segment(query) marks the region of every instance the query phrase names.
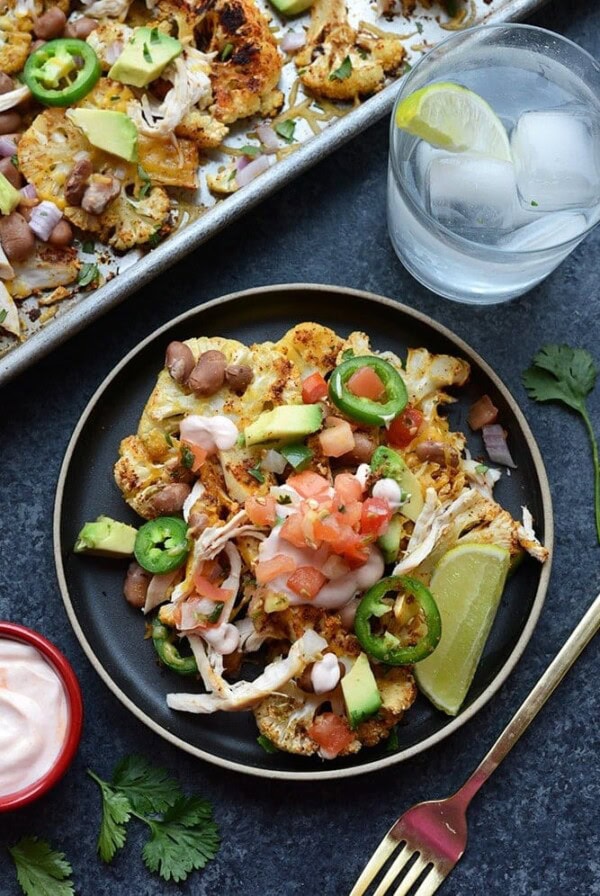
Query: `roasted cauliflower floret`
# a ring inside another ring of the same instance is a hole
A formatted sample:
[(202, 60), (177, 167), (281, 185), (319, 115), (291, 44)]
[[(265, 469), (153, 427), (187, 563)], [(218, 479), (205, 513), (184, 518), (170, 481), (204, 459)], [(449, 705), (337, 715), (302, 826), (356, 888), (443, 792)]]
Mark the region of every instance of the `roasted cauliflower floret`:
[(358, 32), (349, 24), (344, 0), (316, 0), (311, 10), (311, 22), (305, 47), (296, 55), (295, 60), (303, 86), (313, 93), (335, 100), (351, 101), (378, 91), (384, 86), (386, 76), (397, 74), (406, 54), (402, 43), (394, 38), (377, 38), (366, 32)]
[(8, 74), (12, 74), (21, 71), (27, 59), (32, 39), (30, 34), (24, 31), (10, 30), (0, 30), (0, 71)]
[(194, 108), (185, 115), (175, 130), (175, 135), (193, 141), (199, 149), (213, 149), (219, 147), (229, 132), (228, 127), (211, 115)]
[(216, 0), (212, 2), (202, 0), (193, 4), (198, 17), (196, 35), (198, 47), (208, 53), (216, 54), (211, 67), (211, 80), (214, 100), (210, 110), (218, 120), (226, 124), (258, 113), (266, 106), (271, 114), (283, 104), (283, 95), (276, 89), (282, 66), (282, 59), (264, 13), (252, 2), (245, 0)]

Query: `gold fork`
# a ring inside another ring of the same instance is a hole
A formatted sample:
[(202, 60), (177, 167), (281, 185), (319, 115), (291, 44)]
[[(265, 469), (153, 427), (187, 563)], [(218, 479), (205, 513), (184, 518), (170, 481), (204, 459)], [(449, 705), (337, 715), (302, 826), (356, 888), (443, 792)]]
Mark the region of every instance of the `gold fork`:
[[(420, 803), (412, 807), (395, 822), (379, 845), (351, 891), (350, 896), (365, 896), (371, 884), (375, 886), (371, 896), (385, 896), (397, 884), (392, 896), (430, 896), (434, 894), (462, 856), (467, 845), (467, 827), (466, 810), (472, 798), (497, 767), (532, 721), (572, 665), (600, 627), (600, 593), (476, 770), (455, 794), (445, 799)], [(398, 853), (377, 883), (376, 878), (396, 853)]]

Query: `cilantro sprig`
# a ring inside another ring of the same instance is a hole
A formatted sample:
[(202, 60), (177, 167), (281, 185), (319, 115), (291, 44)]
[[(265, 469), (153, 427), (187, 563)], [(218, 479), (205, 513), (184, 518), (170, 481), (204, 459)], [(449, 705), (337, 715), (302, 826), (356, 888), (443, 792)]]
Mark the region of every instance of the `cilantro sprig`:
[(523, 383), (531, 398), (537, 401), (560, 401), (582, 416), (590, 438), (594, 471), (594, 503), (597, 538), (600, 544), (600, 464), (598, 446), (586, 404), (586, 399), (596, 385), (597, 369), (591, 355), (587, 350), (563, 345), (550, 344), (542, 347), (533, 359), (533, 365), (523, 373)]
[(33, 837), (24, 837), (13, 847), (8, 850), (15, 864), (18, 883), (25, 896), (74, 896), (74, 885), (70, 879), (72, 869), (64, 854), (54, 850), (47, 841)]
[(128, 756), (115, 767), (111, 781), (105, 781), (90, 769), (87, 774), (99, 785), (102, 798), (102, 818), (98, 841), (98, 852), (103, 861), (110, 862), (118, 850), (126, 844), (127, 824), (135, 818), (149, 827), (150, 835), (142, 850), (142, 858), (148, 869), (159, 874), (165, 880), (184, 881), (191, 871), (201, 869), (215, 856), (220, 844), (218, 828), (212, 819), (212, 809), (208, 802), (196, 796), (185, 796), (176, 782), (163, 770), (152, 766), (139, 756)]

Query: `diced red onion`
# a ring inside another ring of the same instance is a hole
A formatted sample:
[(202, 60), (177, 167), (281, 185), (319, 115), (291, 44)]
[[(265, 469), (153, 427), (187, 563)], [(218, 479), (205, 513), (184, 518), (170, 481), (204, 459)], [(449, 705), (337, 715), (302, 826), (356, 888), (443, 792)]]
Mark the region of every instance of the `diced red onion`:
[(27, 184), (21, 188), (21, 193), (26, 200), (37, 200), (37, 192), (35, 186), (32, 184)]
[(244, 155), (238, 157), (236, 164), (236, 170), (238, 173), (244, 169), (250, 163), (250, 159)]
[(110, 65), (114, 64), (123, 51), (123, 43), (120, 41), (114, 41), (106, 47), (104, 51), (104, 57), (106, 64)]
[(54, 203), (47, 201), (43, 201), (32, 209), (28, 223), (30, 228), (41, 241), (46, 242), (50, 236), (55, 227), (63, 217), (62, 213)]
[(4, 158), (14, 156), (17, 152), (17, 146), (15, 142), (10, 138), (5, 136), (0, 138), (0, 158)]
[(489, 457), (493, 462), (502, 464), (516, 469), (516, 465), (509, 451), (504, 430), (501, 425), (497, 424), (483, 426), (482, 431), (483, 440)]
[(240, 172), (236, 176), (236, 180), (239, 187), (245, 186), (270, 167), (270, 162), (267, 156), (262, 155), (252, 161)]
[(280, 43), (281, 50), (285, 53), (292, 53), (296, 52), (305, 46), (306, 42), (306, 34), (303, 32), (297, 32), (290, 29), (283, 37)]
[(279, 141), (277, 136), (273, 129), (268, 124), (261, 124), (256, 128), (256, 132), (266, 152), (269, 153), (276, 152), (279, 148)]
[(262, 461), (261, 466), (265, 471), (277, 474), (282, 474), (287, 464), (286, 459), (278, 452), (272, 449), (266, 452), (264, 459)]

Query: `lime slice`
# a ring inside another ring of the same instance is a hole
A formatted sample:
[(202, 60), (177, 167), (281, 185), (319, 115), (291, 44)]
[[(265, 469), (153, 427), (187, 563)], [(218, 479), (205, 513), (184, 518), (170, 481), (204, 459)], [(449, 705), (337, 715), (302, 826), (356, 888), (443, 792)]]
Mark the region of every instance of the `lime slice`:
[(490, 105), (476, 93), (455, 83), (441, 82), (421, 88), (401, 101), (396, 110), (396, 126), (422, 139), (436, 147), (455, 152), (467, 151), (481, 154), (498, 160), (511, 161), (510, 145), (505, 127)]
[(419, 687), (435, 706), (450, 715), (457, 715), (472, 681), (497, 611), (509, 569), (510, 555), (506, 548), (488, 544), (468, 543), (451, 548), (442, 558), (433, 573), (430, 586), (440, 612), (442, 623), (442, 634), (439, 644), (433, 653), (415, 666), (415, 674)]

